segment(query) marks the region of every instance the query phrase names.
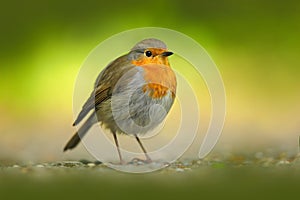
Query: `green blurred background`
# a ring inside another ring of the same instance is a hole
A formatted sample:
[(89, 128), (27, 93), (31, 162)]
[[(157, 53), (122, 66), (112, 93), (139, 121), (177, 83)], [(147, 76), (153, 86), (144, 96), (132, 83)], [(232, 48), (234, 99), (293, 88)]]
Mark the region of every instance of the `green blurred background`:
[[(1, 1), (0, 12), (0, 92), (0, 162), (40, 162), (68, 159), (90, 158), (81, 145), (75, 152), (66, 155), (61, 152), (63, 146), (74, 130), (71, 126), (73, 120), (72, 105), (72, 96), (76, 76), (82, 63), (90, 51), (102, 41), (114, 34), (133, 28), (152, 26), (170, 28), (186, 34), (198, 41), (209, 53), (216, 63), (223, 77), (227, 94), (227, 116), (223, 134), (215, 150), (232, 152), (247, 151), (260, 151), (266, 148), (273, 148), (296, 153), (298, 146), (298, 137), (300, 133), (300, 103), (300, 68), (299, 64), (300, 46), (300, 2), (292, 0), (281, 1), (273, 0), (244, 0), (212, 1), (208, 0), (182, 1), (115, 1), (39, 1), (35, 0), (23, 1)], [(219, 181), (218, 176), (215, 182), (209, 182), (210, 192), (214, 194), (213, 186), (219, 183), (219, 190), (225, 181)], [(196, 186), (187, 185), (187, 191), (197, 191)], [(7, 182), (14, 184), (14, 179), (4, 178)], [(244, 191), (251, 187), (243, 183)], [(75, 182), (81, 182), (84, 177), (79, 177)], [(72, 194), (71, 186), (65, 189)], [(238, 173), (233, 177), (239, 177), (242, 173)], [(153, 183), (153, 188), (161, 188)], [(236, 192), (233, 186), (229, 191)], [(92, 191), (96, 191), (97, 187), (93, 186)], [(61, 182), (67, 185), (73, 182)], [(169, 192), (175, 188), (169, 187)], [(114, 193), (110, 186), (110, 193)], [(112, 181), (108, 184), (113, 187)], [(142, 190), (146, 193), (152, 191)], [(242, 180), (238, 178), (236, 183)]]
[[(239, 1), (235, 0), (223, 1), (133, 1), (123, 2), (99, 1), (88, 1), (11, 1), (3, 2), (0, 11), (1, 28), (0, 37), (0, 133), (1, 157), (25, 160), (54, 160), (62, 157), (61, 148), (74, 130), (70, 125), (73, 120), (72, 107), (72, 95), (76, 76), (82, 63), (90, 51), (103, 40), (119, 32), (138, 27), (155, 26), (173, 29), (186, 34), (198, 41), (209, 53), (216, 63), (223, 77), (227, 94), (227, 117), (223, 134), (217, 148), (226, 148), (230, 150), (245, 149), (255, 146), (262, 146), (297, 149), (297, 138), (299, 134), (300, 93), (299, 89), (300, 79), (299, 57), (300, 51), (300, 3), (296, 1), (253, 1), (249, 0)], [(83, 151), (78, 150), (74, 155), (89, 156)]]
[[(0, 34), (0, 137), (1, 159), (33, 160), (53, 160), (65, 158), (61, 152), (61, 148), (74, 130), (71, 126), (73, 120), (72, 107), (72, 95), (76, 76), (82, 63), (90, 51), (103, 40), (119, 32), (138, 27), (155, 26), (173, 29), (186, 34), (198, 41), (210, 54), (216, 63), (223, 77), (227, 94), (227, 117), (223, 134), (217, 148), (224, 148), (234, 151), (261, 146), (287, 148), (296, 152), (299, 132), (300, 93), (299, 89), (300, 79), (299, 57), (300, 49), (300, 3), (296, 1), (253, 1), (249, 0), (239, 1), (235, 0), (223, 1), (132, 1), (124, 2), (98, 1), (88, 1), (12, 1), (2, 2), (0, 10), (1, 29)], [(88, 155), (83, 148), (73, 154), (77, 158)]]

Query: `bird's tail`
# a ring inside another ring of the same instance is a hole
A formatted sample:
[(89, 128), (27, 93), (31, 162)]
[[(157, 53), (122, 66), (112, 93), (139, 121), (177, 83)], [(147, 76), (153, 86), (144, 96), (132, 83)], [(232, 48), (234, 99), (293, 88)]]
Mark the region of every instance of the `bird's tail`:
[(94, 111), (89, 117), (79, 129), (72, 137), (68, 142), (64, 148), (63, 151), (67, 151), (67, 150), (75, 148), (87, 132), (92, 126), (94, 124), (98, 121), (96, 115)]

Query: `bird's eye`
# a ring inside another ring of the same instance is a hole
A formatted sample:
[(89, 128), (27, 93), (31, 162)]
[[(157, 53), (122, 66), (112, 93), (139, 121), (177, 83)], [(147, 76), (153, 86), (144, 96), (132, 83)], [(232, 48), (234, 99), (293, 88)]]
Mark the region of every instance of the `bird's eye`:
[(150, 51), (146, 51), (145, 54), (147, 57), (151, 57), (152, 56), (152, 52)]

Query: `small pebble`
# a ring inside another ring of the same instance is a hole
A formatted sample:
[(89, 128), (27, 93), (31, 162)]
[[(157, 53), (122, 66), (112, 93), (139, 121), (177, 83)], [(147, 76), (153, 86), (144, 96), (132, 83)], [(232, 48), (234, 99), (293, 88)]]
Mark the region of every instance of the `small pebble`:
[(290, 164), (290, 162), (286, 160), (281, 160), (276, 164), (279, 165), (285, 165)]
[(146, 164), (142, 161), (139, 161), (138, 160), (137, 165), (143, 165)]
[(200, 165), (201, 164), (204, 162), (201, 160), (197, 160), (197, 162), (196, 163)]
[(103, 163), (102, 162), (97, 160), (97, 161), (94, 162), (95, 165), (99, 165)]
[(70, 167), (68, 168), (75, 167), (79, 167), (85, 165), (81, 162), (75, 161), (63, 161), (61, 162), (53, 163), (52, 166), (57, 167)]
[(95, 167), (97, 165), (94, 163), (88, 163), (87, 166), (91, 167)]
[(83, 159), (79, 160), (79, 162), (81, 162), (83, 164), (88, 165), (86, 164), (90, 163), (90, 161)]
[(179, 172), (184, 172), (184, 169), (180, 168), (176, 168), (176, 171)]

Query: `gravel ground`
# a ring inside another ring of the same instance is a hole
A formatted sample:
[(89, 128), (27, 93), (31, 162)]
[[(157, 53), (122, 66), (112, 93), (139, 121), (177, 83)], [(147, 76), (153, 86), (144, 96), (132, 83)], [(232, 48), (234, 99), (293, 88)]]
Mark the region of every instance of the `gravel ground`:
[[(136, 198), (151, 199), (164, 199), (172, 197), (174, 199), (199, 199), (204, 198), (215, 199), (220, 198), (243, 199), (283, 199), (296, 198), (299, 196), (300, 180), (300, 154), (296, 155), (289, 155), (285, 153), (271, 154), (260, 152), (249, 155), (212, 155), (202, 160), (184, 160), (173, 163), (163, 169), (152, 173), (140, 174), (133, 174), (116, 171), (99, 162), (94, 162), (85, 160), (75, 161), (59, 161), (51, 163), (25, 163), (27, 164), (1, 162), (0, 169), (0, 193), (2, 197), (6, 197), (10, 199), (57, 199), (64, 198), (73, 199), (94, 198), (99, 197), (101, 199), (132, 199)], [(134, 163), (130, 165), (143, 165), (140, 163)]]
[[(181, 172), (189, 170), (196, 169), (203, 167), (216, 168), (234, 168), (250, 166), (253, 167), (268, 167), (272, 168), (281, 167), (300, 167), (300, 153), (294, 155), (292, 154), (283, 152), (279, 153), (271, 153), (258, 152), (249, 155), (239, 154), (241, 155), (229, 154), (230, 155), (215, 154), (211, 155), (204, 159), (200, 160), (194, 160), (188, 159), (180, 160), (170, 164), (166, 163), (162, 163), (154, 162), (151, 164), (160, 164), (166, 166), (159, 172), (167, 172), (172, 171), (177, 172)], [(50, 170), (68, 169), (81, 170), (86, 169), (108, 171), (112, 170), (100, 161), (78, 160), (80, 161), (60, 161), (48, 163), (33, 163), (31, 162), (27, 163), (23, 163), (11, 161), (0, 161), (0, 167), (2, 174), (9, 171), (20, 172), (25, 174), (37, 170), (41, 171), (41, 169)], [(135, 167), (145, 165), (150, 165), (138, 160), (136, 160), (127, 164), (128, 168), (129, 166)]]

